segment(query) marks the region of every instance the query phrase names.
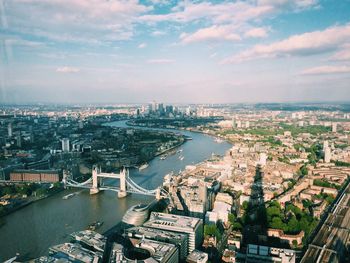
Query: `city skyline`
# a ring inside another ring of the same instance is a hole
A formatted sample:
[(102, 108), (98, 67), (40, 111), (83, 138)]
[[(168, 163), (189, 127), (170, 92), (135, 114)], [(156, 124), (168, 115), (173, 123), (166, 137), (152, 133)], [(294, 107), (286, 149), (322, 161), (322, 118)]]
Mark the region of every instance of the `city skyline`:
[(349, 45), (350, 37), (350, 1), (328, 1), (308, 0), (298, 1), (278, 0), (242, 1), (169, 1), (165, 0), (131, 1), (107, 1), (85, 0), (61, 1), (29, 0), (0, 1), (1, 26), (2, 30), (0, 42), (0, 100), (0, 104), (45, 102), (50, 103), (145, 103), (154, 100), (170, 103), (296, 102), (349, 101), (350, 59)]

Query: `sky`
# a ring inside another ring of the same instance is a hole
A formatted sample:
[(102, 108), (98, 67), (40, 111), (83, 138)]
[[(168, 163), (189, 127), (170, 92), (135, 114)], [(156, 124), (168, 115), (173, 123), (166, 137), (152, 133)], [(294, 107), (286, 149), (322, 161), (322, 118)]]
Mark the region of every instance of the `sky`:
[(0, 103), (146, 103), (154, 100), (167, 103), (209, 103), (350, 101), (350, 0), (265, 0), (223, 1), (125, 0), (0, 0)]

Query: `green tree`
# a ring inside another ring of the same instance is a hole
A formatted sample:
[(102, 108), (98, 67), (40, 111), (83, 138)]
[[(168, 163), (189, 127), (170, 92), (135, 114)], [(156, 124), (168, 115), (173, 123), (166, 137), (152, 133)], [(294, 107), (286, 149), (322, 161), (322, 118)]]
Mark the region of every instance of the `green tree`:
[(294, 234), (296, 234), (300, 232), (300, 225), (297, 219), (293, 216), (288, 222), (288, 232)]
[(241, 223), (239, 222), (234, 222), (232, 225), (232, 229), (235, 231), (241, 231), (243, 228)]
[(271, 221), (272, 218), (277, 217), (281, 218), (282, 216), (281, 211), (278, 207), (272, 206), (273, 207), (269, 207), (266, 209), (266, 213), (268, 221)]
[(228, 219), (231, 224), (232, 225), (236, 220), (236, 218), (234, 214), (231, 213), (228, 215)]
[(4, 187), (2, 191), (3, 195), (10, 195), (15, 193), (14, 189), (12, 188), (14, 187), (9, 186), (5, 186), (7, 187)]
[(35, 191), (35, 192), (38, 197), (45, 196), (47, 193), (47, 189), (45, 188), (40, 188)]
[(303, 177), (304, 176), (308, 174), (308, 170), (306, 166), (307, 165), (303, 165), (300, 169), (300, 173)]
[(282, 220), (282, 219), (278, 217), (274, 217), (273, 219), (272, 217), (272, 220), (270, 224), (270, 227), (276, 229), (280, 229), (284, 231), (288, 228), (287, 227), (286, 225)]
[(246, 201), (245, 200), (242, 204), (242, 208), (245, 210), (249, 209), (248, 208), (248, 202)]

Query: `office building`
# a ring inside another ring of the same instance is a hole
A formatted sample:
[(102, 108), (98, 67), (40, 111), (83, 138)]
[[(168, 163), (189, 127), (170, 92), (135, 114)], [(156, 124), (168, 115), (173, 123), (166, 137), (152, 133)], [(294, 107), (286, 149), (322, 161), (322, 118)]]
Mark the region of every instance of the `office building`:
[(105, 248), (107, 239), (106, 237), (96, 232), (89, 230), (82, 230), (84, 231), (76, 232), (72, 233), (71, 236), (73, 238), (84, 247), (90, 250), (97, 251), (103, 253), (104, 253)]
[(101, 262), (102, 258), (102, 254), (99, 252), (93, 252), (87, 249), (83, 248), (80, 244), (64, 243), (65, 244), (61, 244), (53, 246), (49, 248), (49, 252), (52, 257), (60, 259), (67, 259), (67, 258), (76, 262), (93, 263), (97, 263)]
[(329, 163), (331, 160), (331, 151), (330, 147), (326, 147), (324, 150), (324, 161), (325, 163)]
[(12, 123), (9, 123), (8, 126), (8, 137), (12, 137), (13, 134)]
[[(144, 262), (148, 262), (157, 263), (155, 262), (164, 263), (179, 263), (179, 257), (177, 248), (175, 245), (147, 239), (135, 240), (135, 239), (131, 241), (134, 248), (124, 248), (123, 245), (115, 243), (113, 244), (112, 249), (110, 256), (109, 262), (112, 263)], [(144, 253), (141, 252), (144, 251)]]
[(199, 247), (202, 241), (203, 237), (203, 221), (200, 219), (191, 217), (169, 214), (152, 212), (149, 220), (143, 225), (146, 227), (154, 228), (163, 230), (170, 231), (187, 234), (189, 239), (188, 247), (188, 251), (191, 252), (195, 249)]
[(186, 262), (189, 263), (204, 263), (208, 262), (208, 254), (204, 252), (197, 250), (193, 250), (190, 255), (187, 257)]
[(259, 163), (261, 166), (265, 166), (266, 164), (267, 157), (266, 153), (260, 153), (260, 158)]
[(246, 263), (257, 263), (270, 262), (291, 263), (295, 263), (296, 261), (296, 253), (294, 250), (288, 249), (283, 249), (257, 245), (249, 244), (247, 249), (246, 258)]
[(126, 235), (130, 238), (145, 239), (154, 240), (162, 242), (169, 243), (174, 245), (178, 248), (179, 254), (179, 260), (181, 261), (185, 260), (188, 254), (188, 237), (186, 234), (173, 232), (169, 231), (166, 231), (158, 229), (143, 227), (135, 227), (125, 230)]
[(58, 182), (62, 180), (62, 176), (60, 172), (57, 170), (13, 170), (10, 174), (10, 181), (34, 182), (53, 183)]
[(17, 147), (21, 148), (22, 146), (22, 139), (21, 134), (19, 131), (16, 136), (16, 143)]
[(335, 133), (337, 132), (337, 123), (332, 123), (332, 132)]

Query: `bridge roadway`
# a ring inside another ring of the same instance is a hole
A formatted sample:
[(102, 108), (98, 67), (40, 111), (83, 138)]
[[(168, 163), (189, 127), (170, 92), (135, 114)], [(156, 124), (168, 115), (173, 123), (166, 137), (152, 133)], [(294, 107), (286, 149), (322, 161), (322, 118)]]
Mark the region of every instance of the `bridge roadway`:
[[(151, 196), (155, 196), (155, 193), (154, 193), (150, 191), (146, 191), (140, 192), (142, 191), (136, 191), (135, 189), (131, 188), (127, 188), (126, 192), (129, 193), (146, 195)], [(116, 186), (105, 185), (101, 185), (99, 188), (99, 190), (107, 190), (117, 192), (121, 191), (120, 190), (120, 188)], [(79, 185), (71, 184), (67, 183), (66, 185), (70, 187), (76, 188), (91, 189), (92, 187), (92, 185), (91, 184), (87, 184)]]
[(332, 262), (337, 263), (348, 262), (349, 258), (346, 258), (347, 254), (350, 235), (350, 184), (348, 184), (326, 217), (326, 218), (320, 229), (311, 243), (300, 263), (324, 263)]

